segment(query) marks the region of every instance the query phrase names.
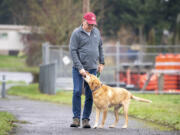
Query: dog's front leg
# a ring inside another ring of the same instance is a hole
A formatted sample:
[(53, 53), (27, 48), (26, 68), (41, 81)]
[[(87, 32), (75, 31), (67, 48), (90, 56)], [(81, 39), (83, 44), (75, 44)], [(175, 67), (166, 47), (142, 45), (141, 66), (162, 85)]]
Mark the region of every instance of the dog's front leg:
[(96, 118), (95, 123), (93, 127), (93, 128), (97, 128), (98, 126), (99, 119), (100, 115), (100, 108), (99, 110), (96, 106)]
[(104, 109), (103, 114), (102, 122), (100, 126), (98, 127), (100, 128), (104, 128), (104, 124), (107, 116), (107, 113), (108, 109)]

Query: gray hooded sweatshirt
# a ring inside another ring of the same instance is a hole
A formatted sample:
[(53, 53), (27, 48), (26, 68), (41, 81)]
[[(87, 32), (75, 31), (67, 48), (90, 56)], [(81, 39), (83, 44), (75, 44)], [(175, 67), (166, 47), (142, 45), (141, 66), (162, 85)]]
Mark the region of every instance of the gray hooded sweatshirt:
[(95, 27), (91, 30), (90, 37), (83, 29), (81, 25), (80, 27), (76, 28), (73, 32), (70, 39), (70, 43), (69, 48), (70, 46), (70, 51), (73, 63), (73, 67), (77, 68), (79, 70), (84, 68), (86, 70), (93, 69), (97, 69), (98, 61), (100, 64), (104, 64), (104, 57), (102, 45), (102, 42), (99, 30)]

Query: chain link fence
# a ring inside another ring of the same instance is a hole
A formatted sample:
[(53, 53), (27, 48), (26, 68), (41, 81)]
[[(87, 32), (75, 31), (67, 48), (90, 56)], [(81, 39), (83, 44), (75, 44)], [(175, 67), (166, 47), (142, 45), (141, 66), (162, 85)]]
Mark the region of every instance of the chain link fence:
[[(180, 53), (180, 46), (178, 45), (130, 45), (132, 46), (126, 45), (120, 45), (117, 41), (117, 44), (113, 46), (114, 45), (105, 45), (103, 46), (105, 58), (105, 66), (100, 78), (101, 81), (105, 84), (112, 86), (124, 87), (128, 89), (135, 90), (139, 90), (144, 88), (142, 88), (145, 84), (145, 83), (140, 88), (140, 81), (141, 75), (147, 74), (147, 75), (154, 70), (156, 57), (160, 54), (164, 54), (169, 53), (176, 54)], [(43, 49), (43, 62), (45, 63), (49, 63), (56, 62), (56, 88), (57, 90), (62, 89), (67, 89), (71, 90), (73, 89), (72, 78), (72, 62), (70, 56), (69, 50), (69, 46), (68, 45), (64, 45), (58, 46), (46, 44), (44, 48), (46, 48), (47, 49)]]

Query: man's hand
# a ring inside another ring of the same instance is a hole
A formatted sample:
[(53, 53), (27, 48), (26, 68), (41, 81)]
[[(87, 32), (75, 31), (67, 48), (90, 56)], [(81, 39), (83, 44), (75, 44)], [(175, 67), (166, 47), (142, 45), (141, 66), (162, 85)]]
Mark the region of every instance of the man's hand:
[(79, 70), (79, 72), (84, 78), (86, 75), (86, 71), (84, 69), (80, 69), (82, 70)]
[(100, 72), (101, 73), (104, 67), (104, 65), (103, 64), (99, 64), (98, 67), (98, 72)]

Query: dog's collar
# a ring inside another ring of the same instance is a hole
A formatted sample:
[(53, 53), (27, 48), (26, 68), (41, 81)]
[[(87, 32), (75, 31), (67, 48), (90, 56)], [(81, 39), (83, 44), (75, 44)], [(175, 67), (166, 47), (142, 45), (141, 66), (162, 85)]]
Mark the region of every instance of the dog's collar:
[(97, 90), (102, 87), (103, 84), (101, 84), (101, 85), (97, 87), (93, 90), (92, 89), (92, 93), (96, 91)]

